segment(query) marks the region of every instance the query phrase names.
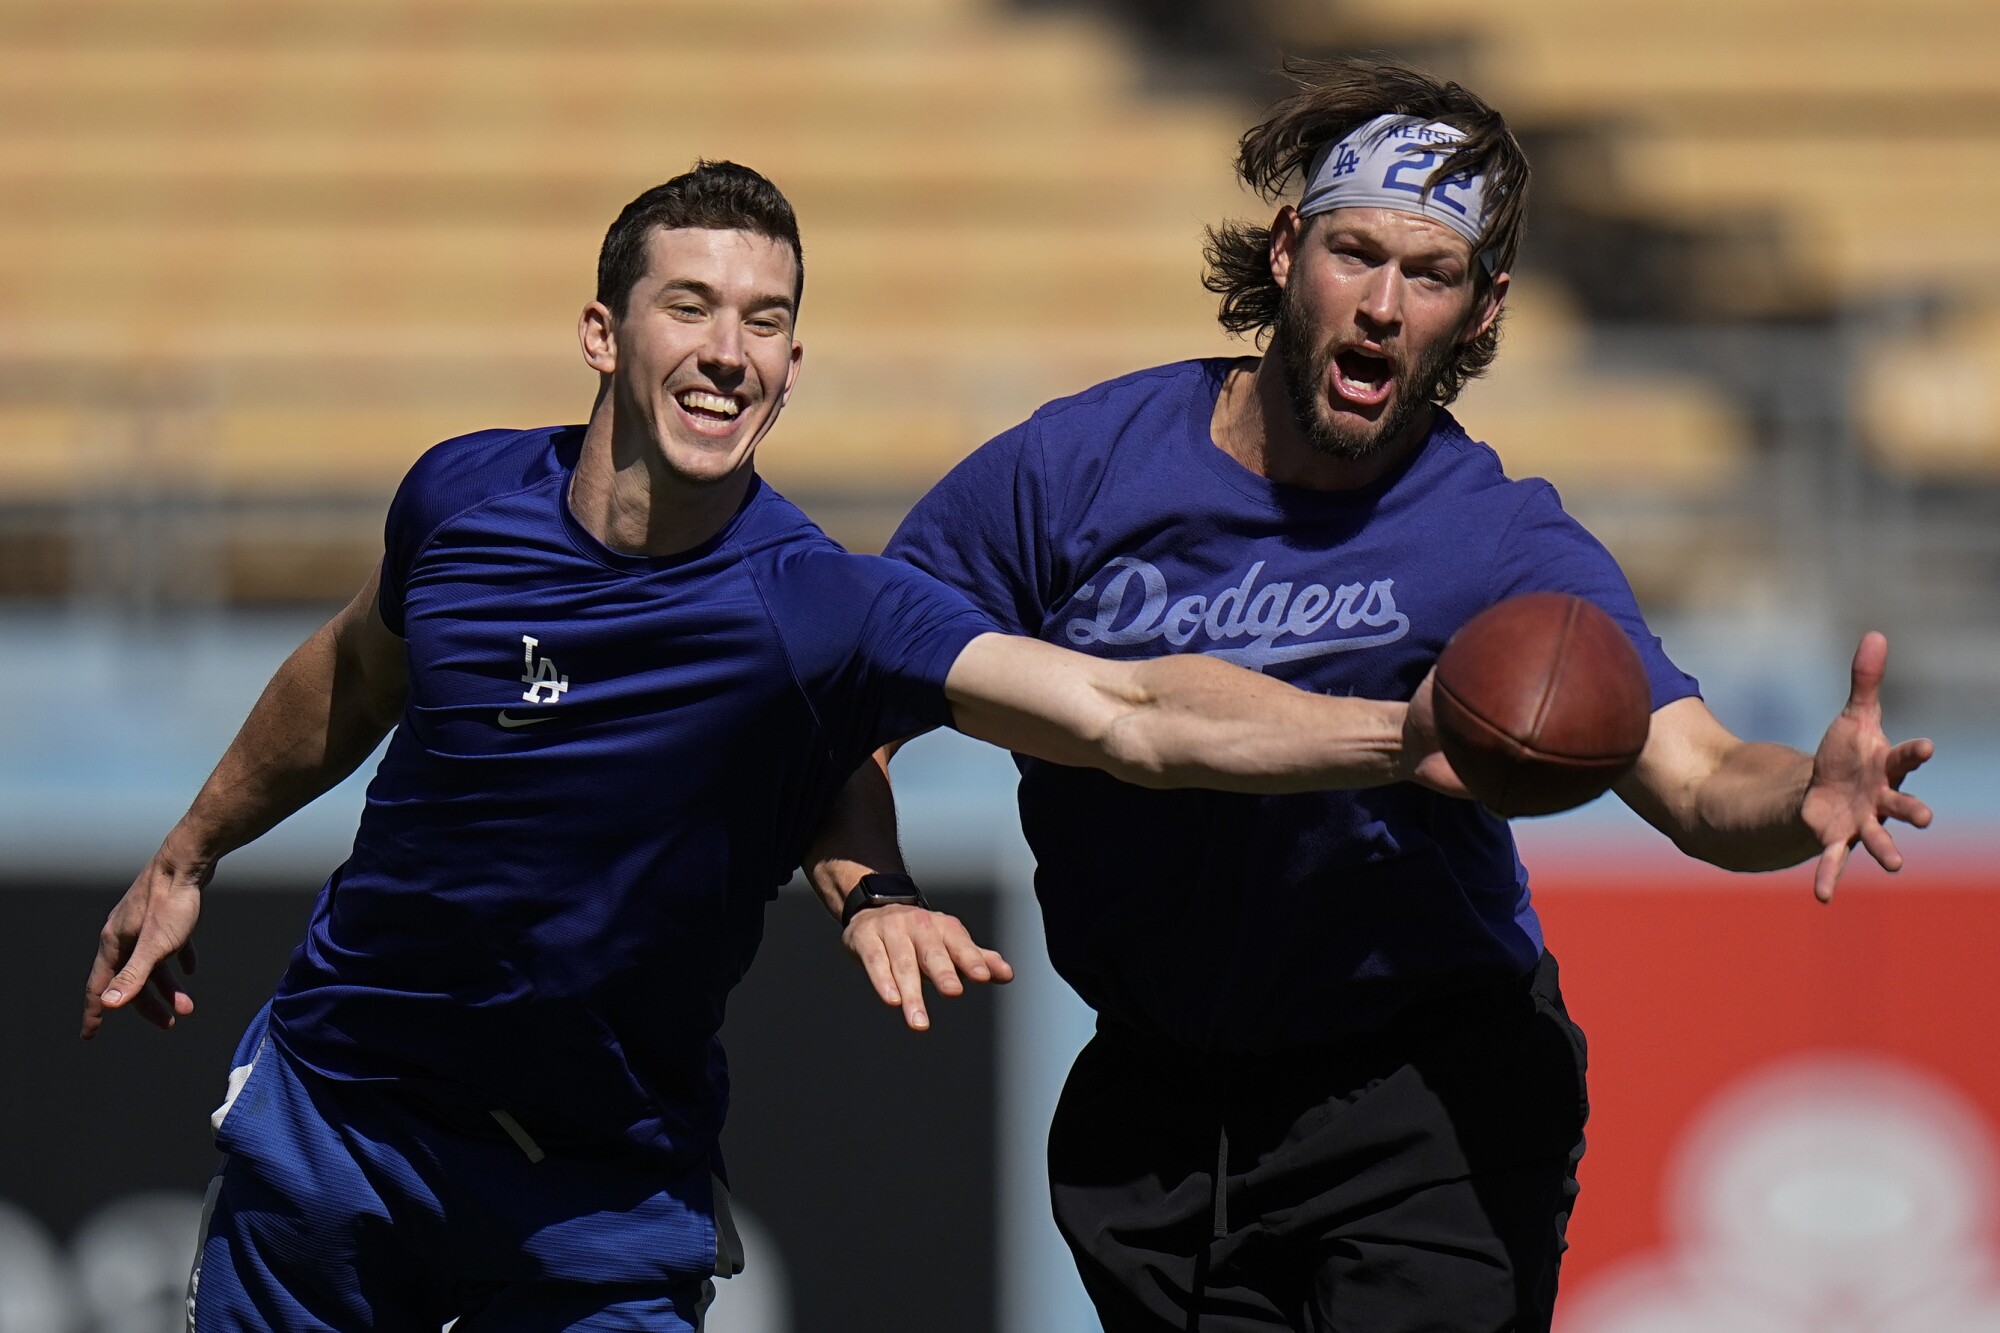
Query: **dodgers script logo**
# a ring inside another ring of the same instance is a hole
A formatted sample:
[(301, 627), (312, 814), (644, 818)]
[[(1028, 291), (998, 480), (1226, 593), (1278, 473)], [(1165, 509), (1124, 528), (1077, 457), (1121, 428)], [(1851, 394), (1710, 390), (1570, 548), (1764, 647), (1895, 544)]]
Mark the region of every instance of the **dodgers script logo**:
[[(1163, 574), (1152, 563), (1121, 555), (1111, 560), (1074, 598), (1084, 604), (1095, 598), (1095, 614), (1069, 619), (1064, 632), (1071, 643), (1080, 647), (1094, 644), (1135, 645), (1163, 639), (1176, 647), (1186, 647), (1200, 634), (1212, 645), (1197, 650), (1260, 672), (1268, 665), (1385, 645), (1405, 637), (1411, 624), (1408, 615), (1396, 609), (1392, 579), (1343, 584), (1331, 590), (1317, 582), (1298, 587), (1291, 581), (1259, 583), (1266, 562), (1256, 561), (1236, 584), (1212, 596), (1194, 594), (1175, 598)], [(1338, 634), (1314, 638), (1331, 625)], [(1243, 646), (1219, 646), (1248, 638)]]

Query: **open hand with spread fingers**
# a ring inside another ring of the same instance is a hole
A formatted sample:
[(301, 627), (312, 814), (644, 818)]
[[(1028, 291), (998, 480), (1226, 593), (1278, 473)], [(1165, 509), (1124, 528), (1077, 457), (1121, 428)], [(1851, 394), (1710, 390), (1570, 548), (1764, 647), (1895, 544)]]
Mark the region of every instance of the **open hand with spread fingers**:
[(1853, 660), (1850, 699), (1822, 737), (1813, 759), (1812, 773), (1799, 814), (1823, 848), (1816, 867), (1814, 889), (1819, 901), (1829, 902), (1854, 844), (1861, 843), (1882, 867), (1892, 872), (1902, 868), (1903, 857), (1885, 824), (1896, 819), (1919, 829), (1929, 825), (1933, 812), (1923, 801), (1900, 790), (1904, 779), (1934, 755), (1935, 745), (1927, 738), (1891, 744), (1882, 729), (1879, 695), (1887, 658), (1888, 642), (1878, 631), (1864, 635)]

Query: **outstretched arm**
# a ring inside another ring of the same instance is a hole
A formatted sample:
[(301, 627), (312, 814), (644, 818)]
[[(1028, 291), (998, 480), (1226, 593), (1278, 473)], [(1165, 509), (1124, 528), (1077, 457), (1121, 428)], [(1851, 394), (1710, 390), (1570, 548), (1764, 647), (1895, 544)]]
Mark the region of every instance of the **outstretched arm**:
[(1025, 754), (1065, 765), (1100, 768), (1129, 783), (1156, 788), (1195, 786), (1255, 793), (1370, 787), (1412, 779), (1454, 795), (1466, 794), (1437, 748), (1429, 707), (1428, 678), (1410, 704), (1319, 695), (1196, 653), (1131, 662), (1107, 661), (1024, 638), (989, 633), (973, 640), (959, 656), (945, 682), (957, 730)]
[(379, 570), (349, 605), (307, 639), (280, 667), (193, 802), (108, 917), (87, 982), (81, 1036), (94, 1037), (107, 1011), (130, 1006), (155, 1025), (166, 1029), (195, 1007), (166, 961), (174, 957), (186, 973), (196, 966), (191, 937), (199, 913), (200, 895), (221, 857), (259, 836), (342, 780), (364, 760), (399, 717), (408, 683), (404, 644), (383, 624), (375, 607)]
[(1682, 699), (1657, 711), (1637, 769), (1617, 786), (1620, 797), (1689, 855), (1733, 871), (1778, 870), (1817, 856), (1814, 887), (1820, 902), (1830, 901), (1852, 846), (1860, 842), (1886, 870), (1899, 870), (1904, 858), (1884, 824), (1893, 818), (1922, 829), (1932, 821), (1929, 806), (1899, 789), (1905, 778), (1934, 754), (1932, 742), (1921, 739), (1891, 745), (1882, 729), (1879, 691), (1886, 663), (1887, 640), (1875, 632), (1864, 637), (1853, 660), (1851, 696), (1811, 756), (1776, 744), (1746, 742), (1732, 735), (1698, 699)]
[[(955, 997), (964, 992), (963, 980), (1004, 983), (1012, 979), (1012, 968), (998, 952), (980, 947), (956, 916), (911, 906), (887, 905), (859, 912), (842, 932), (842, 943), (863, 967), (880, 999), (901, 1009), (908, 1028), (919, 1032), (929, 1028), (922, 981), (927, 976), (942, 996)], [(887, 767), (896, 747), (890, 746), (870, 758), (847, 782), (815, 838), (805, 862), (806, 877), (827, 909), (838, 919), (849, 893), (866, 873), (902, 873), (905, 869), (897, 839), (897, 817)]]
[[(1123, 779), (1146, 786), (1205, 786), (1253, 793), (1378, 785), (1412, 778), (1452, 795), (1466, 795), (1436, 746), (1428, 678), (1408, 705), (1321, 696), (1209, 658), (1189, 655), (1134, 662), (1106, 661), (1027, 638), (991, 633), (976, 638), (962, 651), (945, 680), (956, 729), (1015, 751), (1060, 763), (1101, 768)], [(910, 907), (884, 906), (859, 913), (843, 933), (843, 942), (864, 966), (885, 1004), (900, 1005), (912, 1030), (929, 1026), (921, 996), (924, 976), (945, 996), (962, 993), (962, 979), (1006, 982), (1013, 970), (999, 954), (979, 947), (955, 918)], [(848, 890), (869, 871), (902, 871), (885, 749), (851, 778), (819, 832), (806, 862), (807, 875), (828, 909), (838, 915)]]

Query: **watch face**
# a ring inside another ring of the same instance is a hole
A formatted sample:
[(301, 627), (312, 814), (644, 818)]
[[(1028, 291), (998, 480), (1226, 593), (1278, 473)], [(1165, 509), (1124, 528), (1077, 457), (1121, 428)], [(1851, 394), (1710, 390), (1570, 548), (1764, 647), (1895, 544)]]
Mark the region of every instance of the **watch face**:
[(905, 905), (928, 907), (913, 879), (903, 874), (881, 873), (865, 875), (857, 883), (851, 892), (842, 914), (843, 924), (851, 920), (856, 913), (867, 908), (889, 905)]
[(857, 885), (866, 900), (881, 902), (920, 902), (921, 895), (913, 879), (906, 875), (898, 874), (879, 873), (864, 876)]

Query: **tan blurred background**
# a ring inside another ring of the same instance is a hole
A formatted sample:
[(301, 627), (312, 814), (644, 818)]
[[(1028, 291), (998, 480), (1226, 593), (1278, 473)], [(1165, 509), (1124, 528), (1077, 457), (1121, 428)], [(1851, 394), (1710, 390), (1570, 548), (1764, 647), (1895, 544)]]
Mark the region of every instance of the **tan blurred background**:
[[(276, 661), (378, 558), (383, 507), (410, 461), (437, 440), (476, 429), (582, 420), (595, 387), (574, 340), (602, 233), (623, 202), (703, 156), (735, 158), (772, 176), (798, 206), (806, 245), (805, 378), (760, 461), (765, 474), (851, 546), (877, 548), (913, 499), (963, 454), (1048, 399), (1160, 360), (1250, 350), (1220, 334), (1200, 278), (1203, 225), (1269, 211), (1232, 181), (1234, 139), (1279, 92), (1281, 56), (1384, 50), (1464, 81), (1509, 114), (1537, 170), (1532, 215), (1497, 366), (1454, 410), (1521, 475), (1547, 475), (1630, 573), (1652, 620), (1725, 720), (1746, 734), (1810, 744), (1840, 699), (1855, 634), (1891, 631), (1890, 730), (1932, 729), (1943, 752), (1918, 786), (1985, 866), (2000, 829), (2000, 37), (1992, 0), (991, 0), (0, 0), (0, 637), (16, 707), (0, 714), (0, 879), (66, 940), (70, 906), (114, 895), (188, 797)], [(1088, 1021), (1052, 976), (1031, 974), (1037, 930), (1011, 819), (1005, 758), (971, 747), (898, 762), (919, 869), (990, 890), (1003, 944), (1025, 969), (967, 1067), (994, 1062), (991, 1235), (957, 1238), (999, 1290), (986, 1312), (1007, 1333), (1088, 1326), (1036, 1185), (1048, 1099)], [(21, 1210), (53, 1134), (19, 1098), (0, 1129), (0, 1333), (91, 1333), (173, 1327), (199, 1168), (161, 1202), (125, 1183), (52, 1184)], [(359, 796), (353, 781), (232, 862), (241, 880), (304, 892), (340, 857)], [(1606, 865), (1659, 841), (1604, 803), (1534, 832), (1530, 859), (1610, 830)], [(74, 1073), (71, 1103), (110, 1116), (92, 1090), (144, 1057), (194, 1087), (211, 1072), (125, 1052)], [(89, 1208), (143, 1238), (94, 1247)], [(737, 1297), (734, 1329), (783, 1330)], [(304, 907), (272, 909), (278, 950)], [(93, 1120), (59, 1151), (96, 1156)]]
[(1671, 5), (1278, 0), (1023, 6), (1000, 0), (585, 0), (9, 2), (0, 29), (0, 597), (137, 606), (288, 604), (341, 597), (372, 562), (381, 503), (416, 453), (455, 432), (582, 418), (592, 389), (572, 337), (603, 229), (623, 201), (702, 155), (735, 157), (773, 176), (799, 206), (809, 267), (806, 380), (764, 459), (767, 473), (855, 546), (879, 544), (908, 501), (964, 452), (1045, 400), (1141, 364), (1226, 349), (1199, 281), (1202, 224), (1264, 209), (1230, 179), (1232, 141), (1274, 91), (1278, 54), (1382, 48), (1464, 79), (1511, 115), (1537, 164), (1536, 212), (1499, 368), (1465, 397), (1460, 415), (1520, 473), (1546, 474), (1615, 547), (1654, 609), (1818, 616), (1839, 639), (1863, 615), (1907, 632), (1900, 682), (1976, 694), (2000, 680), (1994, 617), (2000, 366), (2000, 8), (1981, 0), (1679, 0)]

